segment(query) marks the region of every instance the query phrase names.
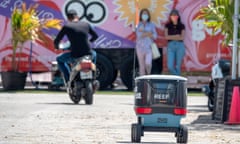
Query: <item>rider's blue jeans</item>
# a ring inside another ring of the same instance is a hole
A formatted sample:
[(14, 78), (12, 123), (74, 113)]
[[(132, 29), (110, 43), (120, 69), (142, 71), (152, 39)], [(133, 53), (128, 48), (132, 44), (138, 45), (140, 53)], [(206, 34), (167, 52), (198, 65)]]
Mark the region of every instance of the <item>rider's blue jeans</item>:
[(68, 61), (69, 63), (72, 59), (71, 54), (70, 52), (66, 52), (58, 56), (56, 60), (57, 60), (59, 70), (63, 73), (65, 81), (66, 83), (69, 79), (70, 67), (69, 68)]

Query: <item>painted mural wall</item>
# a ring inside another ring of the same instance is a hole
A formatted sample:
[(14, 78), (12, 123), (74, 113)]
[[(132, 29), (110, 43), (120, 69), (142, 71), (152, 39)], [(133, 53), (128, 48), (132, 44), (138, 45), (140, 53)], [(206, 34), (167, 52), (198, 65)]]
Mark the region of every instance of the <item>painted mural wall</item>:
[[(166, 54), (166, 46), (167, 42), (164, 38), (164, 26), (168, 19), (171, 9), (175, 8), (180, 11), (182, 21), (186, 27), (186, 34), (184, 42), (186, 46), (187, 52), (185, 57), (183, 66), (186, 71), (210, 71), (211, 67), (215, 61), (221, 58), (229, 59), (231, 56), (231, 49), (227, 47), (223, 48), (221, 42), (224, 37), (221, 33), (221, 31), (218, 31), (213, 34), (211, 29), (206, 28), (204, 25), (204, 19), (196, 20), (200, 7), (208, 5), (208, 0), (127, 0), (129, 1), (123, 0), (2, 0), (0, 3), (0, 55), (0, 71), (6, 71), (9, 69), (11, 62), (11, 35), (10, 18), (13, 8), (20, 6), (23, 1), (29, 5), (35, 3), (39, 3), (38, 16), (46, 18), (57, 18), (66, 20), (65, 12), (69, 9), (76, 9), (81, 20), (89, 22), (99, 35), (99, 39), (92, 44), (92, 48), (104, 49), (127, 48), (135, 48), (135, 27), (138, 20), (138, 13), (141, 8), (147, 8), (151, 11), (152, 19), (157, 28), (158, 36), (157, 42), (158, 46), (164, 49), (164, 54)], [(51, 68), (51, 63), (61, 51), (55, 51), (53, 44), (53, 38), (58, 32), (54, 30), (46, 30), (45, 33), (48, 38), (45, 42), (27, 42), (20, 57), (21, 62), (20, 65), (22, 71), (27, 71), (30, 69), (34, 71), (49, 71)], [(29, 61), (29, 56), (31, 53), (31, 64)], [(166, 56), (164, 56), (164, 63), (166, 63)]]

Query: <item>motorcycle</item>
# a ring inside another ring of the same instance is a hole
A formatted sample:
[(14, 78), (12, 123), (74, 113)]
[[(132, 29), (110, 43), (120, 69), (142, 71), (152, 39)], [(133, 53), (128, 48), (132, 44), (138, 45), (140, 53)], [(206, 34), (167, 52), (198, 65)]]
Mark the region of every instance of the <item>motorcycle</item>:
[[(73, 59), (71, 62), (67, 63), (70, 67), (70, 77), (68, 82), (67, 83), (65, 82), (66, 87), (67, 85), (67, 91), (71, 100), (76, 104), (78, 104), (82, 98), (84, 99), (86, 104), (91, 105), (93, 102), (93, 95), (97, 89), (98, 89), (100, 84), (99, 83), (96, 79), (96, 66), (94, 62), (93, 61), (97, 62), (96, 61), (96, 55), (95, 57), (91, 55), (85, 55), (85, 56), (78, 58)], [(70, 45), (70, 41), (66, 41), (68, 42), (62, 43), (59, 46), (60, 49), (65, 50), (69, 49)], [(94, 57), (94, 59), (91, 58)]]
[(211, 76), (211, 80), (210, 80), (208, 85), (203, 86), (202, 90), (204, 93), (208, 98), (207, 106), (208, 106), (209, 111), (211, 111), (211, 113), (214, 109), (214, 103), (215, 95), (214, 90), (215, 92), (215, 87), (216, 79), (224, 78), (225, 77), (229, 75), (230, 75), (230, 70), (231, 62), (228, 60), (220, 59), (212, 68)]
[(67, 90), (71, 100), (76, 104), (78, 104), (82, 98), (84, 99), (86, 104), (91, 105), (93, 102), (93, 95), (99, 86), (98, 85), (95, 74), (96, 74), (96, 66), (92, 61), (92, 56), (88, 55), (87, 55), (85, 56), (84, 56), (74, 60), (75, 61), (71, 64), (70, 81), (69, 79)]

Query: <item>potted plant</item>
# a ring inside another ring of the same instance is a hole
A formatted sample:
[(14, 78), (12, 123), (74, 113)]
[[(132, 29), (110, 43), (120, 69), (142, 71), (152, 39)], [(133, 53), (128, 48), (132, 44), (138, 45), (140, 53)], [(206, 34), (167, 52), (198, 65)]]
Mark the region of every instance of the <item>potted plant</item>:
[[(206, 7), (201, 8), (200, 12), (201, 12), (200, 16), (197, 18), (205, 19), (205, 25), (208, 27), (213, 28), (213, 33), (218, 30), (221, 29), (222, 32), (225, 37), (223, 44), (226, 45), (233, 42), (234, 28), (234, 20), (233, 18), (234, 14), (235, 4), (234, 0), (211, 0), (210, 4)], [(215, 104), (216, 104), (215, 109), (213, 115), (214, 120), (216, 115), (220, 113), (224, 113), (221, 116), (222, 121), (225, 121), (228, 114), (227, 112), (228, 112), (230, 104), (229, 103), (231, 99), (232, 95), (231, 95), (233, 88), (233, 86), (238, 85), (239, 85), (240, 81), (239, 79), (233, 80), (227, 77), (228, 78), (218, 80), (216, 85)], [(240, 37), (240, 28), (238, 25), (238, 38)], [(223, 85), (224, 88), (222, 93), (218, 91), (222, 90), (222, 87), (218, 85)], [(238, 40), (238, 46), (240, 45), (240, 41)], [(239, 73), (238, 78), (240, 75), (240, 71), (237, 73)], [(238, 50), (240, 53), (239, 49)]]
[[(201, 8), (200, 11), (201, 13), (198, 18), (201, 19), (205, 19), (205, 25), (208, 27), (213, 28), (213, 32), (214, 34), (217, 30), (221, 29), (222, 33), (225, 37), (224, 42), (223, 40), (223, 45), (228, 45), (233, 43), (234, 27), (234, 21), (233, 17), (235, 13), (235, 4), (234, 0), (211, 0), (209, 5), (206, 7)], [(238, 25), (238, 41), (237, 43), (238, 49), (237, 51), (239, 59), (240, 57), (240, 52), (239, 48), (240, 44), (240, 28)], [(238, 77), (240, 77), (240, 66), (238, 63)]]
[(61, 25), (61, 21), (57, 19), (40, 19), (37, 15), (37, 10), (38, 4), (32, 5), (28, 8), (27, 9), (26, 3), (22, 3), (21, 7), (17, 8), (15, 7), (12, 13), (11, 18), (11, 25), (12, 37), (11, 41), (12, 45), (12, 55), (11, 68), (9, 71), (3, 72), (1, 73), (2, 79), (3, 88), (6, 90), (15, 90), (24, 89), (27, 73), (25, 72), (20, 71), (19, 67), (20, 59), (24, 45), (27, 41), (37, 41), (35, 40), (44, 41), (45, 36), (43, 32), (43, 29), (53, 28), (58, 29), (60, 29)]

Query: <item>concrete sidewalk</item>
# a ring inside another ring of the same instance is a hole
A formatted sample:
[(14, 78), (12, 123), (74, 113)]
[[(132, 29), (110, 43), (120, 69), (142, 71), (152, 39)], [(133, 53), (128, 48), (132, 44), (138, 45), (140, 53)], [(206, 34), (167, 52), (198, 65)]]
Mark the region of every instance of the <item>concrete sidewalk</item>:
[[(95, 95), (94, 103), (91, 107), (83, 104), (77, 105), (73, 105), (66, 93), (49, 93), (45, 94), (25, 93), (8, 93), (0, 92), (0, 144), (68, 144), (79, 144), (94, 143), (98, 144), (131, 143), (131, 124), (136, 122), (136, 117), (133, 108), (133, 96), (129, 95)], [(217, 124), (211, 120), (211, 113), (206, 109), (207, 97), (201, 97), (193, 96), (188, 98), (188, 116), (181, 122), (188, 126), (189, 130), (189, 144), (228, 144), (240, 144), (240, 126), (232, 126)], [(173, 133), (145, 133), (145, 135), (142, 139), (142, 143), (157, 144), (175, 144), (176, 140)]]

